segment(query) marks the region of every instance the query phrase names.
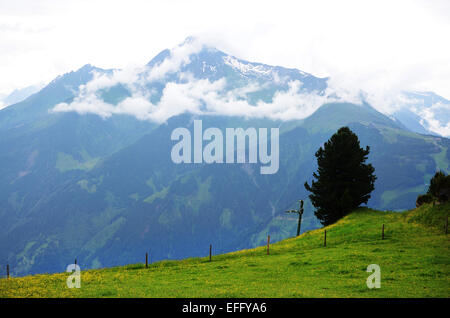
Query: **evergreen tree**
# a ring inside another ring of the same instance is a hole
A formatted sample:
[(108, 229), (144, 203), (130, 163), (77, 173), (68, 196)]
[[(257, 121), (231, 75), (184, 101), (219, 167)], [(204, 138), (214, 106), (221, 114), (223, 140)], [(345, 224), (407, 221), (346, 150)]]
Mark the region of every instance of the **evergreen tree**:
[(352, 132), (348, 127), (342, 127), (316, 152), (315, 156), (317, 157), (318, 170), (312, 174), (316, 181), (312, 181), (311, 186), (305, 181), (305, 188), (313, 194), (309, 196), (313, 205), (316, 209), (315, 214), (324, 226), (335, 222), (362, 204), (367, 202), (374, 187), (374, 183), (377, 177), (373, 174), (375, 169), (371, 164), (366, 164), (365, 162), (369, 153), (369, 145), (365, 149), (361, 148), (357, 135)]
[(432, 196), (436, 198), (441, 202), (445, 202), (449, 200), (450, 194), (450, 175), (446, 175), (444, 171), (438, 171), (438, 173), (437, 171), (431, 180), (430, 179), (430, 184), (428, 189), (427, 194)]

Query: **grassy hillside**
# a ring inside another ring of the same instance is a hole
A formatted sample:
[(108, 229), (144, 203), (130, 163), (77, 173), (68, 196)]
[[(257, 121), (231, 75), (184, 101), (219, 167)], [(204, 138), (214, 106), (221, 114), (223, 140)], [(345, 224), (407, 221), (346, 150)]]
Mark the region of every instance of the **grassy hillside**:
[[(80, 289), (67, 289), (66, 284), (67, 273), (48, 275), (38, 275), (0, 280), (0, 297), (450, 297), (450, 270), (449, 237), (444, 234), (445, 219), (450, 213), (450, 204), (436, 206), (428, 205), (404, 213), (384, 212), (367, 209), (359, 209), (333, 225), (327, 227), (327, 247), (323, 246), (323, 229), (307, 232), (297, 238), (288, 239), (270, 246), (270, 255), (266, 255), (266, 246), (212, 257), (212, 263), (206, 258), (194, 258), (177, 261), (165, 261), (151, 264), (147, 270), (142, 263), (121, 267), (82, 271)], [(381, 289), (367, 289), (366, 280), (369, 275), (366, 271), (368, 264), (378, 264), (381, 268)], [(385, 240), (381, 239), (381, 225), (385, 223)]]

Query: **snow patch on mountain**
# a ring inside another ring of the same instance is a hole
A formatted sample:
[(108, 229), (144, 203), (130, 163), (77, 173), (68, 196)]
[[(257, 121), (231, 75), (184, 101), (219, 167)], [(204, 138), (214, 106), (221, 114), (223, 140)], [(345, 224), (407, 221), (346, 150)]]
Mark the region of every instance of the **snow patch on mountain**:
[(265, 65), (260, 64), (244, 63), (241, 61), (231, 56), (228, 55), (223, 57), (224, 63), (230, 66), (234, 69), (244, 74), (254, 73), (267, 76), (271, 74), (273, 70), (272, 68)]

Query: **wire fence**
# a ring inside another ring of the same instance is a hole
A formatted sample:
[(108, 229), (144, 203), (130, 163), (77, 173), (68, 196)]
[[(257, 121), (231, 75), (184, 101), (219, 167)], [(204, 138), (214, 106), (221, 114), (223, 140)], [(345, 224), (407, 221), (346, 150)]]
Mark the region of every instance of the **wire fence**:
[[(8, 279), (12, 277), (11, 273), (11, 269), (9, 264), (5, 265), (5, 270), (0, 271), (0, 279)], [(385, 232), (385, 225), (383, 222), (381, 229), (380, 237), (382, 241), (386, 239)], [(448, 233), (448, 216), (447, 216), (444, 222), (443, 231), (446, 236)], [(327, 229), (324, 229), (323, 236), (323, 247), (327, 247)], [(270, 235), (268, 235), (267, 240), (266, 251), (267, 255), (270, 255)], [(212, 262), (213, 253), (212, 252), (213, 245), (211, 243), (209, 246), (209, 262)], [(149, 254), (147, 251), (145, 254), (145, 268), (148, 268), (149, 262)], [(75, 266), (77, 263), (77, 259), (75, 259)]]

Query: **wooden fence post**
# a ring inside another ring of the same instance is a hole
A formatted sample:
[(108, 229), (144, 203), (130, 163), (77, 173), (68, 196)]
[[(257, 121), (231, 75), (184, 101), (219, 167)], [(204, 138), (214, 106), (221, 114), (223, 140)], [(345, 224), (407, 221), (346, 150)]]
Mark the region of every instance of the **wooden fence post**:
[(146, 252), (145, 261), (145, 267), (148, 268), (148, 252)]
[(324, 232), (324, 247), (326, 247), (326, 229)]
[(384, 229), (385, 227), (383, 223), (382, 228), (382, 240), (384, 240)]
[(209, 260), (211, 263), (212, 259), (212, 244), (210, 244), (209, 253)]
[(270, 235), (268, 235), (267, 246), (267, 255), (271, 254), (270, 253), (269, 249), (270, 247)]
[(447, 215), (446, 222), (445, 229), (445, 233), (447, 236), (448, 232), (448, 217)]
[(9, 268), (9, 264), (7, 264), (6, 269), (7, 275), (7, 279), (9, 279), (10, 275)]

